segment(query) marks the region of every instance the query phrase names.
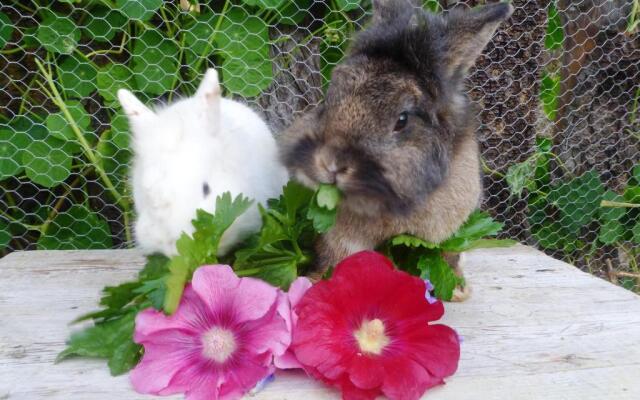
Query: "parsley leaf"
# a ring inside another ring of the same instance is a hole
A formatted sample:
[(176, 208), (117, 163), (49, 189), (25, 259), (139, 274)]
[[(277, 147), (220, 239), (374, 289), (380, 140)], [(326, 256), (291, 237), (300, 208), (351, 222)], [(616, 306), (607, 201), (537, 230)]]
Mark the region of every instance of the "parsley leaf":
[(487, 214), (476, 210), (459, 229), (448, 239), (440, 243), (433, 243), (414, 236), (405, 234), (396, 236), (388, 240), (379, 250), (387, 256), (401, 269), (413, 275), (419, 276), (423, 279), (429, 279), (434, 286), (436, 297), (446, 301), (450, 300), (456, 286), (464, 283), (462, 278), (456, 276), (452, 269), (447, 263), (443, 256), (443, 252), (450, 252), (457, 253), (478, 248), (503, 247), (509, 247), (517, 242), (511, 240), (487, 239), (486, 236), (494, 236), (500, 231), (503, 225), (495, 221)]
[(214, 264), (218, 262), (218, 247), (223, 234), (233, 223), (236, 219), (246, 211), (253, 202), (239, 194), (233, 201), (228, 191), (216, 198), (216, 205), (214, 215), (200, 209), (196, 213), (196, 218), (192, 222), (195, 229), (191, 237), (183, 232), (176, 245), (179, 254), (171, 259), (168, 266), (169, 272), (165, 282), (166, 288), (164, 303), (165, 312), (172, 314), (178, 307), (185, 284), (190, 280), (195, 269), (202, 265), (209, 264)]

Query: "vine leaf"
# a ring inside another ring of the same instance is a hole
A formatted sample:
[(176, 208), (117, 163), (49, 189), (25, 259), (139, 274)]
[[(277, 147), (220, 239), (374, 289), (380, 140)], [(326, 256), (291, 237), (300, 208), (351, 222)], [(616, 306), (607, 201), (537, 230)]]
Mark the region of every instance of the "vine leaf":
[(45, 49), (51, 52), (63, 54), (71, 54), (77, 46), (80, 36), (80, 31), (75, 24), (70, 18), (49, 12), (43, 19), (36, 31), (36, 35), (39, 41)]
[(108, 249), (112, 247), (111, 231), (107, 222), (99, 215), (80, 204), (75, 204), (67, 210), (58, 214), (53, 220), (48, 230), (38, 241), (38, 249), (55, 250), (92, 249)]

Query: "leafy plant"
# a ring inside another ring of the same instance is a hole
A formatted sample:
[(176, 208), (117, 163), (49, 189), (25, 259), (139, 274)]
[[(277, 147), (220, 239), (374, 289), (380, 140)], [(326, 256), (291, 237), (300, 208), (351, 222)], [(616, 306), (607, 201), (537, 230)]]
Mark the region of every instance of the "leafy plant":
[[(36, 72), (25, 85), (15, 85), (21, 92), (14, 95), (24, 100), (0, 116), (0, 200), (5, 206), (0, 214), (0, 254), (6, 246), (21, 247), (21, 237), (41, 248), (109, 247), (132, 243), (131, 227), (132, 207), (128, 186), (128, 166), (131, 156), (128, 127), (115, 95), (118, 88), (128, 88), (147, 101), (160, 97), (171, 100), (175, 93), (192, 94), (194, 81), (210, 66), (219, 67), (225, 94), (251, 98), (259, 95), (272, 84), (278, 72), (273, 67), (272, 46), (276, 41), (291, 40), (286, 37), (273, 37), (269, 27), (307, 24), (313, 33), (295, 46), (305, 46), (316, 37), (321, 39), (323, 71), (326, 81), (334, 64), (342, 58), (348, 37), (352, 35), (370, 3), (358, 0), (335, 0), (319, 6), (311, 0), (226, 0), (201, 4), (194, 1), (184, 10), (172, 3), (159, 0), (131, 0), (36, 2), (32, 0), (15, 3), (20, 14), (0, 13), (0, 52), (20, 70)], [(97, 225), (92, 240), (83, 239), (85, 232), (79, 230), (78, 217)], [(331, 224), (320, 208), (316, 210), (316, 224)], [(59, 241), (51, 240), (51, 227), (65, 233)], [(20, 197), (32, 197), (36, 201), (22, 202)]]
[(446, 300), (451, 300), (454, 289), (458, 284), (464, 286), (464, 281), (456, 275), (445, 259), (445, 253), (459, 253), (477, 248), (508, 247), (517, 243), (512, 240), (489, 239), (485, 237), (496, 235), (502, 228), (503, 224), (496, 222), (484, 212), (475, 211), (467, 220), (450, 238), (440, 243), (432, 243), (411, 235), (400, 235), (390, 239), (381, 248), (382, 252), (388, 256), (401, 269), (425, 279), (429, 279), (434, 287), (436, 297)]

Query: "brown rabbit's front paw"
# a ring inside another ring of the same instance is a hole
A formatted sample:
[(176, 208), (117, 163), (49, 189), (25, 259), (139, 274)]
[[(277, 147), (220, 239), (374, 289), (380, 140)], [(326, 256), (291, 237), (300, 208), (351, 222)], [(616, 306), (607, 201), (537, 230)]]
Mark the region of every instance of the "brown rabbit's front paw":
[(454, 274), (458, 277), (463, 279), (463, 283), (456, 286), (454, 289), (451, 300), (453, 302), (461, 302), (465, 301), (470, 298), (471, 294), (471, 289), (468, 283), (464, 279), (464, 275), (461, 264), (462, 255), (459, 253), (452, 253), (446, 252), (442, 254), (445, 260), (453, 270)]

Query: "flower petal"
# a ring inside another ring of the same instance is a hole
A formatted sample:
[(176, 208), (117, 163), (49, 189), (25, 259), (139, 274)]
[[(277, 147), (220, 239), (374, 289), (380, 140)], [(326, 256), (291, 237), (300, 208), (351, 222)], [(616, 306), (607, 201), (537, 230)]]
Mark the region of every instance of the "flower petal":
[(299, 277), (293, 281), (287, 293), (291, 306), (295, 307), (307, 291), (313, 286), (311, 282), (308, 278), (304, 277)]
[(159, 394), (168, 389), (170, 393), (177, 393), (181, 391), (179, 390), (172, 392), (169, 386), (172, 379), (179, 370), (193, 364), (198, 355), (194, 351), (194, 340), (191, 336), (177, 330), (166, 330), (153, 337), (160, 343), (145, 343), (145, 353), (142, 359), (134, 369), (130, 372), (130, 380), (135, 390), (140, 393), (149, 394)]
[(156, 333), (164, 330), (175, 329), (191, 332), (195, 334), (208, 328), (208, 313), (199, 297), (195, 293), (189, 284), (185, 289), (179, 306), (176, 312), (170, 316), (165, 315), (164, 313), (151, 308), (140, 311), (136, 317), (134, 337), (134, 341), (138, 343), (142, 343), (148, 340)]
[(372, 357), (364, 355), (359, 355), (354, 358), (349, 370), (349, 376), (352, 383), (357, 387), (361, 389), (373, 389), (381, 386), (384, 379), (384, 368), (382, 364), (382, 360), (378, 357)]
[(382, 387), (383, 392), (390, 400), (417, 400), (421, 398), (426, 389), (441, 383), (443, 379), (432, 376), (420, 365), (407, 357), (398, 357), (392, 360), (387, 360), (385, 364), (385, 378)]
[(411, 350), (410, 356), (430, 372), (434, 376), (442, 378), (447, 377), (455, 373), (458, 367), (458, 363), (460, 356), (460, 347), (458, 335), (453, 329), (447, 326), (438, 324), (439, 325), (430, 325), (422, 329), (417, 329), (404, 339), (410, 342), (409, 346)]

